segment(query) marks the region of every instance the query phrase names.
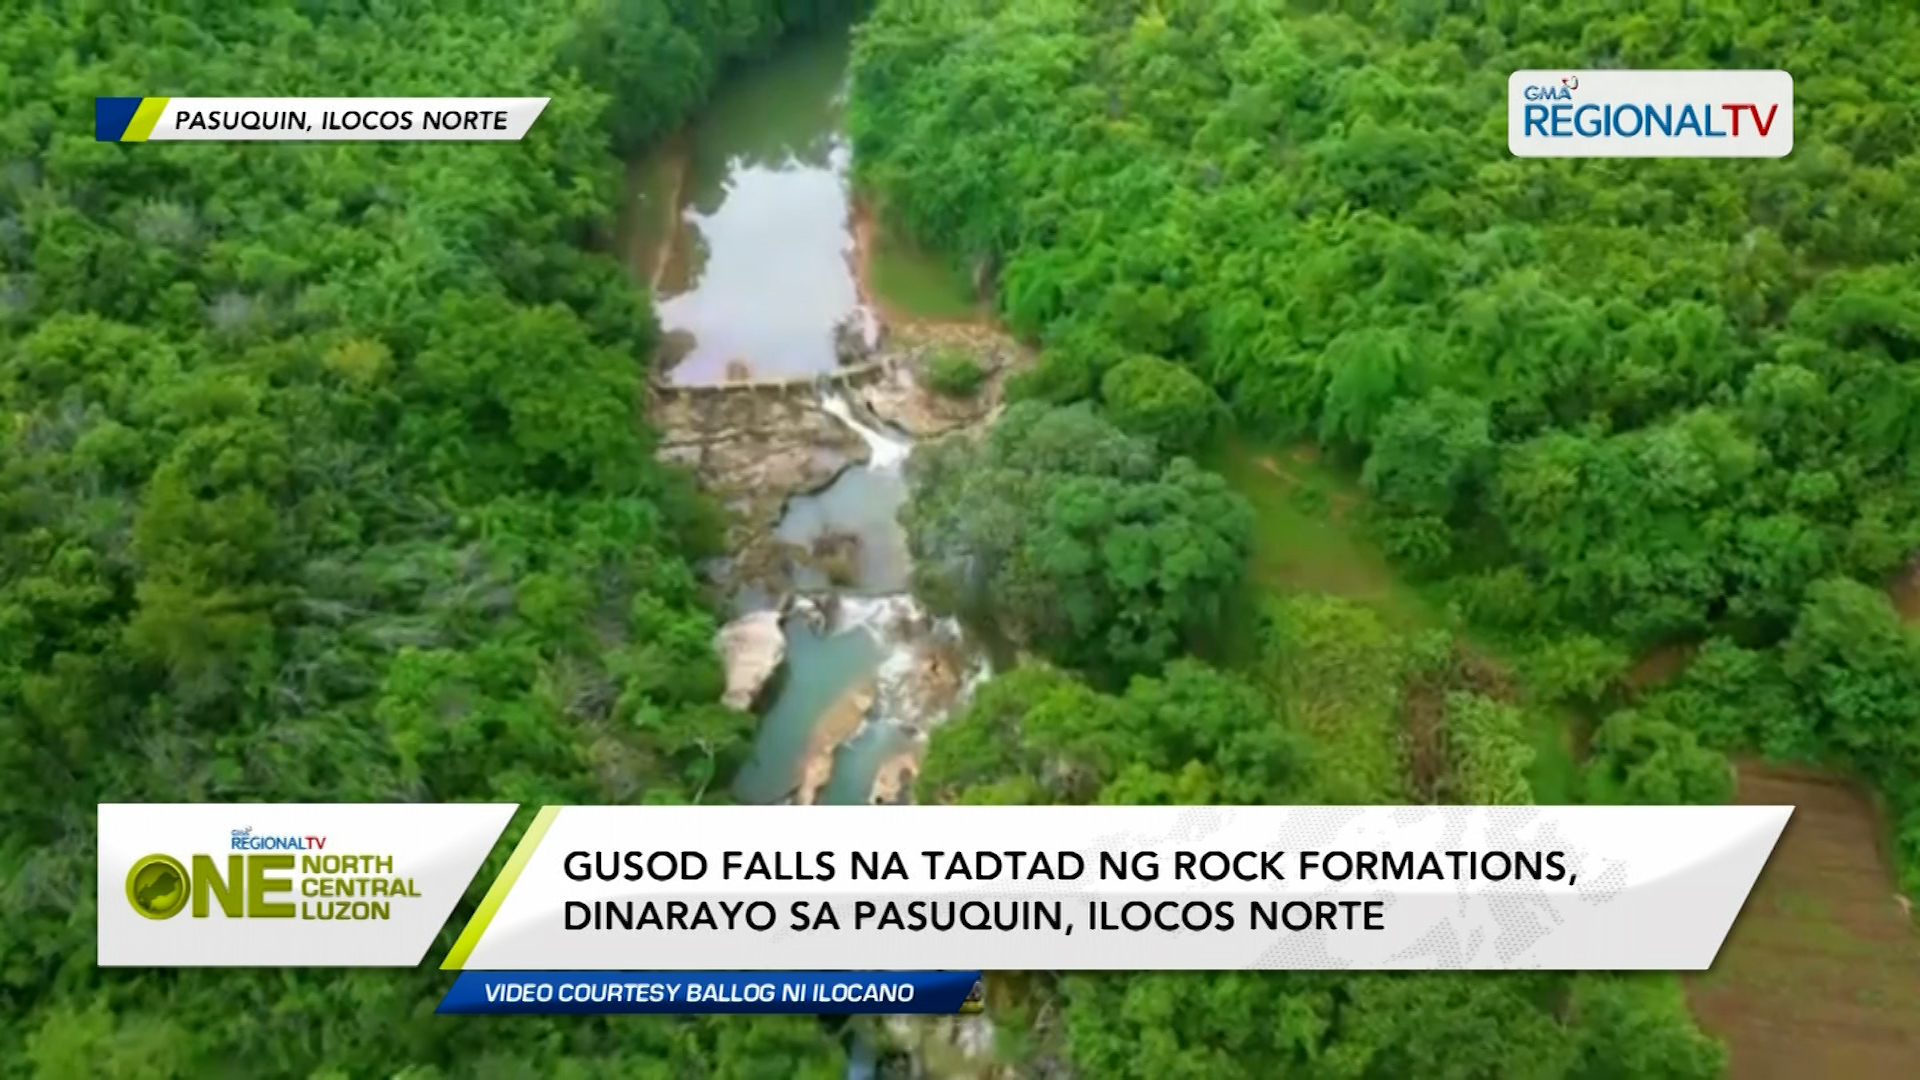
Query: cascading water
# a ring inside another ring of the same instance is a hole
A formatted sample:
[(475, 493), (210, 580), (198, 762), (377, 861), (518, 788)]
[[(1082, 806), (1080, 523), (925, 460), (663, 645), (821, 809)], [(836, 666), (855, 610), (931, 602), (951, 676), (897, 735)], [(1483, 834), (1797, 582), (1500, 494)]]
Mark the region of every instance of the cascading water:
[(910, 439), (895, 433), (887, 432), (866, 423), (856, 416), (852, 407), (842, 394), (831, 392), (823, 397), (822, 408), (855, 430), (869, 446), (872, 456), (867, 464), (870, 469), (899, 471), (912, 452), (913, 444)]
[[(793, 43), (767, 62), (731, 75), (682, 139), (632, 165), (626, 248), (637, 278), (652, 285), (666, 340), (663, 378), (681, 386), (827, 374), (881, 346), (877, 313), (861, 304), (853, 263), (858, 251), (846, 175), (852, 151), (841, 126), (848, 45), (844, 34)], [(816, 801), (863, 804), (907, 795), (930, 729), (945, 718), (990, 672), (983, 654), (952, 620), (930, 618), (910, 593), (910, 558), (897, 515), (907, 496), (904, 471), (913, 443), (872, 420), (858, 403), (831, 395), (820, 408), (866, 441), (870, 458), (815, 493), (788, 499), (773, 534), (809, 555), (791, 579), (797, 595), (785, 608), (785, 666), (762, 717), (753, 759), (734, 780), (734, 792), (746, 802)], [(772, 502), (796, 488), (791, 457), (779, 483), (765, 483), (764, 461), (730, 450), (738, 429), (753, 424), (753, 392), (702, 399), (714, 410), (683, 425), (680, 451), (690, 447), (702, 477), (754, 522), (755, 535), (731, 555), (765, 555)], [(738, 614), (782, 600), (779, 568), (734, 584)], [(921, 1042), (910, 1026), (879, 1042), (854, 1044), (848, 1080), (874, 1076), (880, 1046)], [(844, 462), (841, 441), (815, 446), (819, 473)], [(807, 433), (788, 440), (750, 440), (756, 448), (806, 452)], [(960, 1020), (963, 1029), (992, 1038), (983, 1016)], [(805, 433), (826, 426), (818, 414), (804, 410)], [(756, 434), (800, 431), (780, 425), (760, 425)], [(928, 275), (946, 273), (936, 259), (925, 265)]]
[[(777, 534), (803, 548), (824, 535), (855, 536), (858, 556), (854, 580), (837, 589), (818, 589), (788, 618), (789, 675), (765, 720), (757, 759), (736, 788), (743, 798), (768, 802), (787, 782), (798, 800), (845, 804), (895, 801), (907, 795), (928, 733), (988, 674), (983, 654), (969, 643), (956, 619), (931, 617), (907, 589), (910, 571), (904, 535), (896, 516), (906, 494), (904, 469), (913, 441), (869, 421), (843, 396), (832, 394), (823, 399), (822, 408), (853, 428), (870, 446), (870, 461), (848, 470), (824, 491), (792, 500)], [(849, 727), (847, 708), (871, 696), (859, 727)]]
[[(856, 248), (847, 178), (851, 149), (842, 126), (847, 42), (843, 36), (796, 42), (777, 59), (731, 78), (703, 113), (660, 159), (636, 162), (629, 224), (637, 227), (629, 251), (636, 275), (652, 284), (671, 359), (665, 379), (683, 386), (831, 374), (857, 352), (869, 354), (881, 344), (878, 313), (861, 304), (852, 261)], [(813, 801), (868, 803), (877, 783), (887, 801), (908, 781), (929, 727), (943, 717), (985, 668), (954, 622), (929, 618), (910, 594), (910, 557), (897, 516), (906, 496), (904, 469), (913, 443), (866, 416), (858, 404), (834, 394), (820, 408), (866, 440), (870, 456), (822, 490), (788, 500), (773, 535), (806, 557), (790, 560), (795, 599), (782, 624), (786, 642), (784, 670), (763, 716), (753, 759), (734, 781), (736, 795), (748, 802)], [(756, 605), (781, 601), (748, 587), (735, 599)], [(754, 398), (713, 398), (716, 410)]]
[(853, 545), (848, 578), (833, 583), (817, 568), (801, 567), (795, 584), (804, 589), (818, 591), (832, 586), (861, 595), (883, 595), (904, 592), (909, 588), (910, 563), (903, 532), (898, 528), (897, 515), (906, 498), (904, 463), (913, 450), (911, 441), (862, 420), (844, 397), (832, 393), (823, 400), (822, 409), (856, 431), (868, 445), (871, 457), (866, 464), (848, 469), (823, 491), (791, 500), (775, 534), (779, 539), (806, 549), (840, 540)]

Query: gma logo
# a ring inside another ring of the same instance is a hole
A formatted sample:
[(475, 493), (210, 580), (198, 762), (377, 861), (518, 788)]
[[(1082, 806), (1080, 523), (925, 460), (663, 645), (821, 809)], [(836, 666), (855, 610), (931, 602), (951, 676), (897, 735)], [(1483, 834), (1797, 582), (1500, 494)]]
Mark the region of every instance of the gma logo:
[(268, 874), (293, 870), (297, 862), (294, 855), (227, 855), (224, 876), (213, 857), (199, 853), (191, 857), (192, 873), (176, 859), (164, 854), (151, 854), (135, 861), (126, 878), (126, 897), (136, 913), (154, 920), (169, 919), (190, 907), (194, 918), (208, 918), (215, 903), (228, 918), (294, 918), (297, 910), (293, 903), (270, 899), (271, 895), (293, 892), (292, 880)]

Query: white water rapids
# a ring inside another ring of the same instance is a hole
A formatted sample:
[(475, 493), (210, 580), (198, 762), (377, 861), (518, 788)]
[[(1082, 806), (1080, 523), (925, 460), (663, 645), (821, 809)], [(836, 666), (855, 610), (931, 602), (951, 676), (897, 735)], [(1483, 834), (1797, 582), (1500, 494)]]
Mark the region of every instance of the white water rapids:
[[(870, 460), (847, 470), (823, 491), (791, 500), (776, 535), (803, 548), (828, 535), (858, 537), (853, 582), (833, 588), (820, 575), (802, 576), (796, 610), (785, 623), (789, 642), (787, 681), (763, 720), (759, 758), (739, 786), (742, 798), (771, 802), (786, 791), (807, 798), (809, 765), (822, 753), (833, 754), (830, 776), (814, 793), (815, 801), (842, 804), (894, 801), (907, 795), (930, 730), (951, 714), (990, 673), (983, 653), (968, 641), (957, 619), (932, 617), (909, 592), (910, 564), (897, 513), (906, 496), (904, 468), (913, 450), (913, 440), (874, 422), (841, 394), (829, 394), (821, 407), (854, 430), (869, 445)], [(835, 707), (867, 688), (873, 700), (858, 728), (849, 728)]]

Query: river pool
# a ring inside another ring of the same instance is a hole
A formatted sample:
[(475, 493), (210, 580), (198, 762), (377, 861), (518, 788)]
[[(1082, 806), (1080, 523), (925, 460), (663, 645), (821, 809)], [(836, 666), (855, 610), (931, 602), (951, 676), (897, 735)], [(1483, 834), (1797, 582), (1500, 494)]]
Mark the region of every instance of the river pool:
[(840, 122), (849, 42), (844, 34), (814, 36), (788, 44), (771, 58), (725, 78), (713, 99), (680, 136), (629, 169), (634, 227), (626, 254), (630, 264), (654, 286), (658, 319), (672, 344), (667, 378), (680, 383), (708, 385), (742, 375), (774, 378), (826, 372), (836, 367), (833, 328), (859, 307), (850, 258), (854, 247), (846, 173), (851, 153)]
[[(683, 385), (812, 375), (836, 369), (835, 327), (862, 311), (854, 273), (852, 209), (847, 177), (850, 150), (841, 125), (849, 44), (845, 35), (825, 35), (787, 44), (770, 59), (729, 75), (711, 102), (677, 138), (629, 166), (623, 241), (630, 269), (653, 290), (659, 322), (669, 338), (661, 374)], [(858, 431), (872, 452), (868, 463), (848, 469), (822, 491), (791, 498), (775, 535), (804, 548), (825, 537), (857, 537), (847, 576), (837, 581), (801, 568), (793, 584), (803, 591), (835, 594), (825, 626), (796, 615), (784, 621), (788, 657), (763, 716), (753, 756), (734, 781), (734, 794), (747, 803), (777, 803), (794, 796), (832, 706), (851, 691), (871, 687), (876, 699), (866, 722), (840, 741), (816, 801), (843, 804), (868, 802), (881, 766), (912, 747), (946, 704), (929, 705), (922, 676), (931, 669), (951, 681), (978, 675), (965, 659), (956, 673), (951, 657), (965, 654), (956, 626), (926, 618), (908, 593), (911, 563), (897, 515), (907, 495), (903, 467), (913, 443), (867, 416), (852, 401), (831, 396), (821, 406)], [(946, 659), (932, 659), (932, 642)]]

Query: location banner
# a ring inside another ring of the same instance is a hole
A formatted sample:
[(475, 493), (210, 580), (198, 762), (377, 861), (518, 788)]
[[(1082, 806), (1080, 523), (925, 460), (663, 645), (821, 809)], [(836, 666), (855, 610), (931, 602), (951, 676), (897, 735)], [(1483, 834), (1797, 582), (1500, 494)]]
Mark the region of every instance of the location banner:
[(1786, 806), (1216, 807), (622, 807), (547, 807), (539, 813), (442, 967), (500, 971), (620, 971), (1433, 969), (1700, 970), (1709, 967), (1792, 811)]
[(175, 141), (520, 141), (551, 100), (545, 97), (434, 98), (202, 98), (196, 97), (95, 97), (95, 140), (121, 142)]
[(102, 804), (98, 807), (97, 962), (103, 966), (418, 966), (517, 809), (510, 804)]

